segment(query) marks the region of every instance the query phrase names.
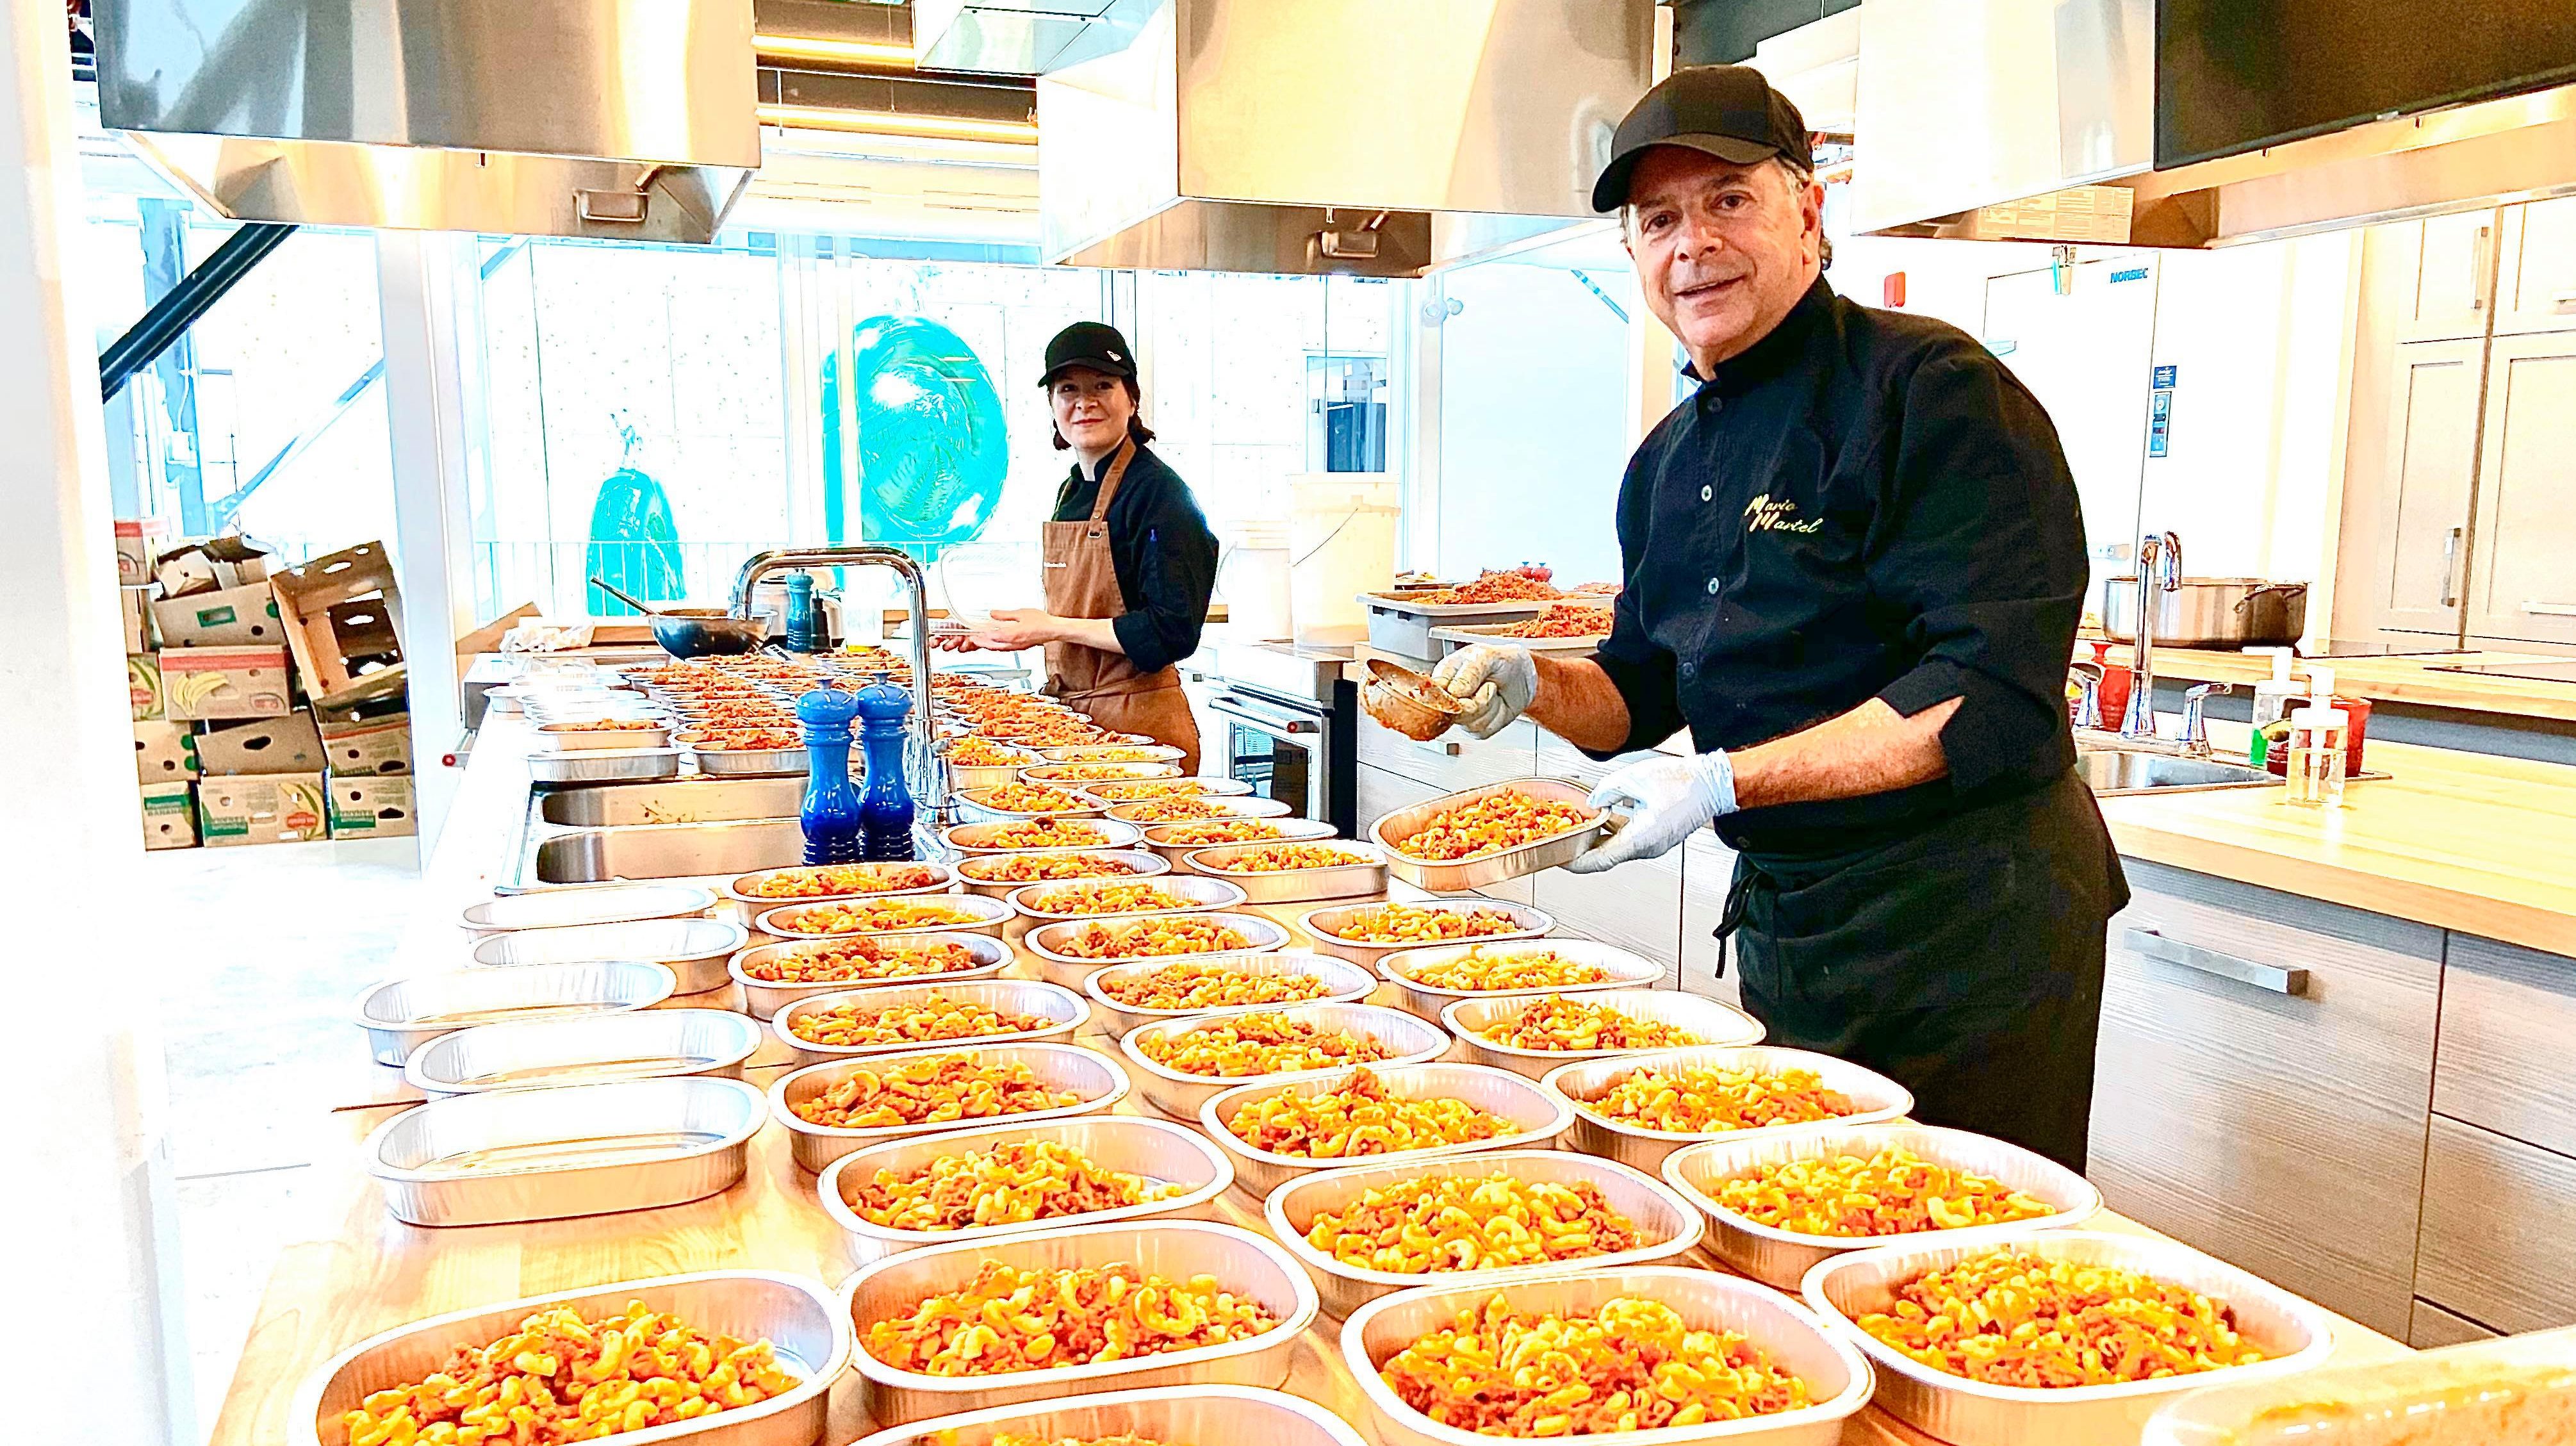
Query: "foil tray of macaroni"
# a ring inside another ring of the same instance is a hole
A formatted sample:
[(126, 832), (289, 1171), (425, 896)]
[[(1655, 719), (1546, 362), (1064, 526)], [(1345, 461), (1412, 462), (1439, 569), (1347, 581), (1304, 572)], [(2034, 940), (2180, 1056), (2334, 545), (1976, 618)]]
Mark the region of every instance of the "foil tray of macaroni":
[(905, 1425), (961, 1411), (1060, 1399), (1089, 1391), (1209, 1384), (1278, 1388), (1288, 1377), (1299, 1342), (1320, 1308), (1305, 1272), (1274, 1242), (1238, 1226), (1202, 1221), (1143, 1221), (1078, 1227), (908, 1251), (860, 1268), (840, 1288), (855, 1342), (863, 1343), (873, 1323), (906, 1315), (922, 1298), (969, 1286), (987, 1260), (1021, 1269), (1100, 1267), (1126, 1261), (1143, 1273), (1180, 1281), (1199, 1274), (1213, 1275), (1222, 1287), (1257, 1302), (1279, 1320), (1279, 1326), (1248, 1340), (1081, 1365), (993, 1375), (947, 1377), (894, 1369), (855, 1345), (850, 1359), (870, 1418), (886, 1425)]
[(1201, 1107), (1201, 1126), (1234, 1161), (1237, 1187), (1258, 1201), (1288, 1182), (1318, 1173), (1386, 1165), (1406, 1165), (1508, 1149), (1546, 1149), (1572, 1123), (1573, 1109), (1527, 1079), (1490, 1067), (1443, 1063), (1369, 1067), (1398, 1098), (1453, 1098), (1506, 1119), (1520, 1127), (1511, 1135), (1420, 1150), (1323, 1160), (1256, 1149), (1233, 1134), (1227, 1123), (1243, 1108), (1284, 1093), (1323, 1093), (1345, 1082), (1354, 1070), (1307, 1076), (1290, 1083), (1245, 1085), (1222, 1091)]
[[(1138, 802), (1147, 797), (1162, 797), (1184, 792), (1192, 796), (1216, 798), (1245, 797), (1254, 794), (1253, 784), (1244, 780), (1222, 776), (1200, 775), (1189, 777), (1187, 789), (1155, 788), (1136, 798), (1120, 797), (1117, 785), (1128, 782), (1155, 784), (1179, 780), (1181, 776), (1176, 772), (1160, 779), (1146, 778), (1065, 782), (1058, 785), (1098, 796), (1104, 804)], [(1100, 787), (1110, 788), (1110, 793), (1097, 793)]]
[(973, 916), (972, 921), (933, 923), (882, 930), (845, 929), (829, 933), (801, 932), (784, 926), (807, 910), (863, 905), (869, 900), (836, 900), (799, 903), (771, 908), (757, 915), (752, 926), (757, 932), (779, 940), (806, 940), (866, 936), (883, 938), (913, 936), (929, 933), (975, 933), (999, 937), (1014, 912), (1006, 901), (970, 894), (928, 896), (887, 902), (950, 907)]
[(1187, 901), (1182, 907), (1123, 911), (1115, 914), (1051, 912), (1035, 906), (1036, 898), (1058, 888), (1115, 885), (1132, 881), (1122, 878), (1041, 881), (1021, 885), (1006, 896), (1007, 904), (1022, 918), (1038, 924), (1109, 917), (1126, 918), (1162, 916), (1231, 910), (1245, 902), (1245, 890), (1223, 880), (1168, 875), (1151, 880), (1154, 887)]
[(1027, 822), (1043, 818), (1061, 820), (1094, 819), (1104, 812), (1106, 804), (1090, 795), (1071, 789), (1060, 789), (1078, 798), (1078, 807), (1038, 812), (1008, 810), (983, 801), (991, 794), (992, 789), (964, 789), (953, 794), (957, 816), (967, 823)]
[[(1590, 808), (1588, 788), (1578, 783), (1551, 778), (1525, 777), (1464, 790), (1385, 814), (1369, 827), (1368, 838), (1385, 850), (1391, 876), (1434, 893), (1459, 893), (1564, 865), (1592, 847), (1618, 826), (1609, 812)], [(1593, 821), (1573, 829), (1476, 858), (1454, 861), (1427, 861), (1406, 856), (1401, 843), (1426, 827), (1436, 815), (1454, 807), (1501, 793), (1519, 793), (1592, 811)]]
[(723, 895), (755, 911), (764, 911), (790, 904), (903, 897), (944, 893), (957, 882), (951, 867), (942, 863), (905, 861), (901, 863), (881, 865), (855, 865), (851, 867), (928, 868), (940, 877), (934, 883), (897, 889), (790, 897), (763, 896), (748, 891), (761, 881), (775, 876), (799, 873), (812, 866), (802, 865), (763, 869), (732, 878), (724, 884)]
[[(980, 862), (998, 867), (1002, 862), (1018, 857), (1045, 858), (1056, 855), (1076, 855), (1113, 859), (1129, 867), (1127, 873), (1079, 876), (1092, 878), (1134, 881), (1160, 877), (1173, 871), (1170, 862), (1158, 854), (1141, 848), (1087, 848), (1073, 847), (974, 855), (962, 860), (955, 873), (965, 892), (1003, 900), (1034, 881), (978, 878), (974, 865)], [(1065, 883), (1077, 881), (1075, 877), (1035, 882)]]
[(718, 1193), (741, 1180), (749, 1142), (768, 1119), (764, 1092), (738, 1079), (686, 1076), (461, 1095), (417, 1105), (377, 1126), (363, 1145), (363, 1161), (394, 1217), (418, 1226), (455, 1226), (529, 1222), (673, 1205)]
[[(1864, 1067), (1823, 1054), (1776, 1046), (1753, 1045), (1686, 1048), (1566, 1064), (1549, 1071), (1539, 1083), (1572, 1108), (1573, 1122), (1566, 1134), (1566, 1148), (1615, 1160), (1649, 1172), (1659, 1172), (1665, 1160), (1679, 1149), (1708, 1140), (1739, 1138), (1757, 1134), (1884, 1122), (1909, 1113), (1915, 1104), (1910, 1093), (1895, 1082)], [(1831, 1120), (1739, 1130), (1676, 1132), (1652, 1130), (1599, 1116), (1581, 1107), (1639, 1068), (1650, 1066), (1758, 1066), (1768, 1073), (1797, 1067), (1817, 1073), (1824, 1087), (1847, 1096), (1861, 1108), (1855, 1114)]]
[[(1662, 965), (1628, 950), (1602, 942), (1573, 938), (1543, 938), (1500, 942), (1483, 941), (1394, 950), (1379, 957), (1376, 971), (1394, 986), (1399, 1007), (1436, 1022), (1446, 1007), (1461, 1000), (1510, 998), (1655, 987), (1666, 975)], [(1417, 973), (1432, 966), (1452, 962), (1481, 947), (1488, 956), (1510, 957), (1552, 952), (1568, 960), (1599, 967), (1611, 976), (1602, 981), (1543, 988), (1519, 988), (1469, 991), (1438, 988), (1420, 982)]]
[(612, 726), (617, 720), (596, 718), (553, 722), (540, 721), (537, 726), (540, 742), (548, 749), (566, 752), (659, 748), (669, 744), (673, 730), (667, 721), (659, 718), (649, 720), (650, 726), (624, 727)]
[[(2171, 1239), (2067, 1230), (2027, 1230), (2016, 1236), (1979, 1245), (1895, 1244), (1837, 1255), (1813, 1267), (1802, 1282), (1805, 1300), (1866, 1354), (1879, 1375), (1878, 1404), (1894, 1416), (1945, 1440), (1999, 1446), (2131, 1446), (2157, 1408), (2181, 1394), (2211, 1385), (2237, 1385), (2321, 1366), (2333, 1350), (2329, 1319), (2320, 1308)], [(2007, 1242), (2045, 1258), (2131, 1270), (2209, 1297), (2232, 1309), (2240, 1333), (2267, 1356), (2255, 1364), (2137, 1382), (2058, 1389), (2019, 1388), (1977, 1382), (1920, 1364), (1858, 1328), (1858, 1317), (1888, 1308), (1899, 1285)]]
[[(1034, 1124), (1109, 1111), (1126, 1098), (1133, 1084), (1117, 1061), (1097, 1051), (1066, 1043), (966, 1045), (918, 1047), (898, 1053), (835, 1060), (791, 1070), (772, 1083), (769, 1093), (771, 1115), (789, 1132), (792, 1158), (800, 1168), (817, 1173), (841, 1157), (876, 1144), (958, 1132), (990, 1123)], [(807, 1122), (792, 1107), (823, 1093), (860, 1071), (885, 1071), (917, 1058), (961, 1054), (989, 1066), (1025, 1065), (1036, 1084), (1054, 1092), (1070, 1091), (1081, 1097), (1075, 1105), (986, 1119), (965, 1119), (868, 1128), (830, 1127)]]
[[(963, 857), (1042, 851), (1021, 846), (997, 846), (989, 842), (1002, 825), (992, 820), (951, 825), (939, 835), (945, 848)], [(1051, 843), (1043, 846), (1043, 851), (1132, 849), (1138, 846), (1143, 830), (1135, 824), (1102, 818), (1085, 818), (1082, 823), (1103, 836), (1099, 843)]]
[(1003, 1435), (1044, 1442), (1094, 1440), (1122, 1434), (1176, 1446), (1220, 1446), (1239, 1440), (1270, 1446), (1369, 1446), (1350, 1425), (1325, 1407), (1279, 1391), (1250, 1387), (1206, 1385), (1108, 1392), (959, 1413), (887, 1430), (860, 1439), (854, 1446), (990, 1446)]
[[(1197, 872), (1188, 863), (1188, 856), (1202, 849), (1220, 845), (1170, 842), (1169, 837), (1172, 832), (1198, 823), (1222, 820), (1187, 820), (1148, 825), (1143, 828), (1143, 845), (1168, 861), (1174, 871), (1184, 873)], [(1294, 842), (1320, 842), (1336, 838), (1338, 833), (1330, 822), (1282, 816), (1265, 819), (1281, 832), (1279, 838), (1251, 842), (1289, 843)]]
[[(1377, 979), (1346, 961), (1310, 952), (1284, 951), (1268, 953), (1213, 956), (1206, 959), (1210, 967), (1254, 977), (1288, 976), (1313, 977), (1324, 984), (1327, 992), (1295, 1004), (1360, 1003), (1375, 989)], [(1198, 955), (1171, 959), (1147, 959), (1101, 968), (1084, 979), (1082, 989), (1112, 1034), (1120, 1036), (1150, 1024), (1292, 1006), (1280, 1004), (1225, 1005), (1206, 1008), (1166, 1009), (1138, 1008), (1120, 1003), (1107, 992), (1114, 981), (1147, 976), (1170, 963), (1201, 962)]]
[(533, 752), (527, 756), (531, 778), (538, 783), (563, 784), (668, 780), (679, 776), (683, 752), (675, 747), (584, 750), (564, 753)]
[[(1076, 744), (1039, 746), (1035, 750), (1045, 762), (1140, 761), (1177, 763), (1186, 755), (1178, 746), (1149, 742), (1141, 743)], [(1140, 752), (1150, 756), (1142, 760), (1127, 758), (1105, 758), (1104, 753), (1132, 754)]]
[(1187, 853), (1185, 871), (1227, 881), (1242, 889), (1248, 903), (1261, 904), (1311, 901), (1372, 896), (1386, 892), (1387, 868), (1382, 852), (1371, 845), (1340, 842), (1325, 845), (1345, 854), (1361, 855), (1365, 862), (1286, 870), (1255, 871), (1231, 867), (1250, 850), (1274, 846), (1277, 840), (1256, 843), (1206, 846)]
[[(1662, 1177), (1709, 1220), (1710, 1251), (1735, 1268), (1770, 1285), (1794, 1291), (1816, 1263), (1853, 1250), (1912, 1243), (1969, 1246), (2027, 1234), (2030, 1230), (2078, 1227), (2103, 1206), (2100, 1192), (2080, 1175), (2036, 1153), (2004, 1141), (1962, 1130), (1891, 1122), (1878, 1124), (1763, 1131), (1712, 1140), (1674, 1152), (1662, 1165)], [(1855, 1155), (1864, 1159), (1893, 1146), (1930, 1162), (1987, 1176), (2054, 1206), (2056, 1214), (2025, 1221), (1887, 1236), (1848, 1237), (1795, 1232), (1757, 1223), (1717, 1202), (1715, 1192), (1727, 1181), (1799, 1160)]]
[(1090, 975), (1105, 967), (1147, 959), (1165, 963), (1184, 958), (1203, 961), (1234, 955), (1271, 952), (1282, 948), (1291, 940), (1288, 929), (1263, 915), (1219, 912), (1178, 916), (1149, 916), (1167, 918), (1178, 917), (1210, 921), (1236, 930), (1250, 942), (1244, 949), (1181, 955), (1119, 956), (1094, 959), (1061, 954), (1055, 946), (1092, 922), (1115, 924), (1122, 920), (1148, 916), (1112, 915), (1044, 924), (1031, 929), (1020, 943), (1039, 958), (1039, 971), (1044, 980), (1079, 989)]
[[(1361, 910), (1387, 907), (1381, 903), (1328, 905), (1302, 914), (1298, 926), (1314, 938), (1318, 949), (1372, 969), (1388, 954), (1428, 947), (1418, 942), (1370, 943), (1343, 939), (1335, 930)], [(1516, 926), (1510, 931), (1465, 942), (1495, 943), (1538, 938), (1550, 934), (1557, 925), (1553, 916), (1530, 905), (1480, 898), (1401, 901), (1401, 907), (1448, 912), (1500, 913), (1509, 916)]]
[[(795, 1053), (798, 1064), (912, 1052), (937, 1043), (962, 1047), (999, 1043), (1043, 1043), (1068, 1039), (1089, 1019), (1089, 1007), (1079, 995), (1061, 986), (1041, 982), (993, 978), (962, 983), (892, 985), (841, 990), (808, 996), (779, 1009), (770, 1022), (775, 1034)], [(793, 1034), (796, 1020), (845, 1002), (876, 1009), (925, 1002), (935, 994), (962, 1003), (981, 1004), (999, 1013), (1029, 1015), (1045, 1021), (1038, 1029), (944, 1041), (910, 1040), (873, 1045), (834, 1046), (809, 1043)]]
[(748, 943), (749, 931), (742, 925), (726, 919), (690, 917), (526, 930), (484, 936), (477, 940), (470, 953), (472, 964), (489, 967), (618, 960), (660, 962), (673, 970), (677, 994), (692, 995), (724, 987), (728, 960)]
[[(1472, 1277), (1386, 1296), (1356, 1310), (1341, 1330), (1341, 1351), (1369, 1406), (1379, 1446), (1490, 1446), (1495, 1437), (1437, 1423), (1404, 1403), (1379, 1375), (1381, 1366), (1413, 1341), (1454, 1324), (1458, 1315), (1499, 1294), (1511, 1310), (1522, 1313), (1592, 1313), (1614, 1298), (1644, 1298), (1669, 1306), (1693, 1329), (1740, 1331), (1778, 1366), (1806, 1382), (1811, 1404), (1795, 1411), (1608, 1435), (1625, 1446), (1744, 1446), (1839, 1446), (1845, 1421), (1869, 1403), (1875, 1381), (1868, 1359), (1806, 1306), (1758, 1284), (1712, 1271), (1668, 1265), (1647, 1265), (1569, 1275), (1524, 1276), (1501, 1282)], [(1945, 1438), (1990, 1446), (1985, 1437), (1962, 1436)]]
[(755, 946), (734, 955), (727, 966), (729, 978), (741, 988), (747, 1013), (757, 1020), (768, 1020), (788, 1004), (818, 994), (931, 983), (958, 983), (995, 978), (1015, 957), (1009, 945), (991, 935), (941, 932), (894, 935), (899, 947), (910, 949), (952, 942), (973, 952), (976, 962), (970, 968), (933, 975), (911, 975), (872, 981), (855, 979), (800, 983), (765, 981), (752, 977), (751, 968), (796, 951), (846, 940), (847, 936), (810, 938)]
[[(866, 1146), (826, 1166), (816, 1187), (824, 1211), (841, 1230), (853, 1263), (862, 1266), (897, 1254), (938, 1245), (979, 1243), (1027, 1233), (1148, 1219), (1221, 1219), (1219, 1202), (1232, 1184), (1231, 1162), (1194, 1128), (1148, 1117), (1105, 1115), (1032, 1123), (1021, 1117), (923, 1138)], [(902, 1174), (920, 1170), (940, 1158), (1021, 1142), (1049, 1142), (1068, 1146), (1100, 1167), (1139, 1176), (1154, 1185), (1184, 1187), (1183, 1193), (1164, 1199), (1080, 1215), (946, 1231), (904, 1230), (863, 1220), (847, 1197), (884, 1169)]]
[(1201, 821), (1217, 818), (1245, 818), (1284, 819), (1293, 812), (1293, 806), (1285, 800), (1245, 795), (1201, 796), (1218, 811), (1198, 819), (1184, 820), (1160, 819), (1142, 815), (1139, 810), (1160, 800), (1129, 800), (1107, 805), (1105, 815), (1108, 819), (1142, 825), (1161, 822)]
[[(1468, 1062), (1506, 1068), (1536, 1080), (1567, 1063), (1660, 1052), (1670, 1045), (1643, 1049), (1541, 1050), (1503, 1044), (1482, 1037), (1482, 1031), (1511, 1020), (1549, 995), (1463, 1000), (1445, 1007), (1439, 1023), (1458, 1040), (1458, 1057)], [(1741, 1046), (1759, 1043), (1766, 1031), (1761, 1022), (1723, 1001), (1683, 991), (1659, 989), (1628, 989), (1581, 993), (1576, 997), (1586, 1006), (1614, 1009), (1634, 1019), (1687, 1031), (1705, 1046)]]
[(294, 1398), (287, 1429), (290, 1446), (339, 1446), (348, 1439), (341, 1418), (374, 1393), (418, 1382), (447, 1365), (459, 1344), (481, 1345), (513, 1334), (525, 1316), (564, 1306), (591, 1320), (615, 1314), (636, 1300), (652, 1310), (675, 1313), (698, 1330), (773, 1343), (779, 1368), (798, 1379), (794, 1389), (765, 1401), (635, 1433), (637, 1443), (685, 1442), (690, 1446), (776, 1446), (820, 1440), (828, 1429), (828, 1393), (847, 1365), (852, 1350), (847, 1314), (820, 1282), (782, 1273), (734, 1270), (624, 1281), (493, 1303), (432, 1317), (374, 1335), (344, 1350), (308, 1375)]
[[(1615, 1162), (1553, 1150), (1499, 1150), (1440, 1161), (1357, 1167), (1310, 1174), (1271, 1192), (1263, 1208), (1267, 1227), (1314, 1279), (1325, 1314), (1343, 1318), (1370, 1301), (1413, 1287), (1504, 1281), (1531, 1274), (1605, 1270), (1672, 1260), (1687, 1254), (1702, 1236), (1700, 1213), (1670, 1185)], [(1369, 1190), (1415, 1181), (1489, 1178), (1499, 1173), (1530, 1184), (1595, 1185), (1611, 1209), (1629, 1219), (1644, 1243), (1633, 1249), (1558, 1262), (1466, 1272), (1403, 1273), (1349, 1265), (1308, 1243), (1307, 1236), (1318, 1214), (1342, 1211)]]
[(723, 749), (691, 748), (691, 756), (700, 775), (712, 777), (765, 776), (808, 773), (811, 761), (804, 747), (770, 749)]
[[(1018, 781), (1078, 788), (1087, 783), (1181, 778), (1182, 772), (1177, 762), (1068, 762), (1047, 760), (1019, 769)], [(1096, 776), (1090, 775), (1092, 769), (1112, 769), (1115, 773)]]
[(541, 1088), (624, 1079), (692, 1075), (742, 1079), (745, 1065), (767, 1039), (769, 1032), (741, 1014), (717, 1009), (648, 1009), (587, 1017), (477, 1026), (438, 1037), (415, 1050), (404, 1066), (405, 1080), (431, 1098), (514, 1089)]
[(462, 912), (461, 921), (465, 928), (480, 933), (607, 923), (702, 914), (717, 902), (714, 891), (695, 885), (655, 882), (617, 882), (601, 884), (546, 888), (495, 898), (469, 906)]
[(372, 1057), (379, 1063), (401, 1069), (415, 1049), (435, 1038), (476, 1025), (642, 1010), (675, 994), (677, 977), (664, 965), (632, 961), (601, 961), (572, 964), (534, 965), (505, 969), (473, 968), (394, 979), (371, 986), (358, 997), (355, 1020), (367, 1034)]
[[(1228, 1022), (1240, 1011), (1155, 1023), (1129, 1032), (1120, 1042), (1120, 1053), (1141, 1094), (1151, 1105), (1176, 1119), (1197, 1120), (1202, 1107), (1218, 1095), (1240, 1086), (1280, 1083), (1346, 1074), (1348, 1066), (1226, 1077), (1189, 1074), (1152, 1060), (1145, 1052), (1145, 1044)], [(1395, 1052), (1384, 1066), (1433, 1063), (1447, 1054), (1453, 1041), (1444, 1031), (1402, 1011), (1367, 1004), (1318, 1002), (1266, 1009), (1293, 1023), (1309, 1024), (1327, 1032), (1344, 1031), (1379, 1043)]]

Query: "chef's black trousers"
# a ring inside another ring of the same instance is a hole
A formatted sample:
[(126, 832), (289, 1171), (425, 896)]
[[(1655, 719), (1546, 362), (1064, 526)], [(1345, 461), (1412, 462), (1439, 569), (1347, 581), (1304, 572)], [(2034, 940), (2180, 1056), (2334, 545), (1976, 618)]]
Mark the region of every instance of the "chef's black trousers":
[(1766, 1043), (1815, 1050), (1869, 1067), (1903, 1084), (1916, 1098), (1914, 1119), (2009, 1139), (2080, 1172), (2085, 1166), (2108, 919), (2129, 897), (2117, 857), (2091, 792), (2071, 774), (2033, 792), (1958, 813), (1904, 839), (1833, 857), (1796, 859), (1741, 853), (1728, 907), (1744, 1006), (1769, 1028)]

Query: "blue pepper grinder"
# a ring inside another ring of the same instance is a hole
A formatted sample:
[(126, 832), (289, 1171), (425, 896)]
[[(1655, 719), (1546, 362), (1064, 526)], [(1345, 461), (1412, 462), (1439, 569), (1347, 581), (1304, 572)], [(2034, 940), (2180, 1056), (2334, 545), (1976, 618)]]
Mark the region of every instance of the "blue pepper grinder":
[(854, 705), (860, 717), (866, 781), (859, 807), (866, 861), (902, 861), (916, 858), (914, 832), (915, 806), (908, 783), (905, 762), (907, 735), (906, 721), (913, 703), (910, 693), (881, 674), (855, 695)]
[(795, 707), (809, 756), (809, 779), (799, 817), (805, 841), (804, 862), (809, 865), (855, 863), (865, 858), (861, 795), (850, 779), (851, 719), (858, 713), (858, 701), (849, 693), (823, 687), (804, 693)]
[(811, 573), (799, 570), (786, 577), (785, 644), (789, 651), (812, 654), (825, 651), (829, 645), (822, 617), (816, 601), (814, 579)]

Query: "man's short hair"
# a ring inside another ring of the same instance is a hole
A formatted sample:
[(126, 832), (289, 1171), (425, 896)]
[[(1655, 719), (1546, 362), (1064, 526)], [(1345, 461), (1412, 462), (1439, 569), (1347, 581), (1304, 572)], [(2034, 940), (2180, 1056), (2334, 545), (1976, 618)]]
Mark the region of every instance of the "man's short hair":
[[(1787, 156), (1775, 155), (1769, 159), (1782, 173), (1793, 191), (1802, 194), (1806, 188), (1814, 183), (1814, 173)], [(1623, 240), (1633, 239), (1634, 203), (1625, 203), (1619, 209), (1620, 227)], [(1829, 269), (1834, 254), (1830, 237), (1823, 234), (1820, 222), (1819, 253), (1820, 270)]]

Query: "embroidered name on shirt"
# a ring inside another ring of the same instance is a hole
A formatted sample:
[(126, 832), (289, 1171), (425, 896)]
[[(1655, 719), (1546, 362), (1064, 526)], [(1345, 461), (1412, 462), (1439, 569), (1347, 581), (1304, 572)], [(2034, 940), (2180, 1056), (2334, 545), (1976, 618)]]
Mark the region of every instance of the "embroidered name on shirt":
[(1756, 495), (1747, 505), (1743, 515), (1747, 530), (1755, 532), (1770, 530), (1801, 534), (1819, 533), (1824, 519), (1820, 517), (1796, 520), (1797, 503), (1790, 499), (1774, 500), (1765, 493)]

